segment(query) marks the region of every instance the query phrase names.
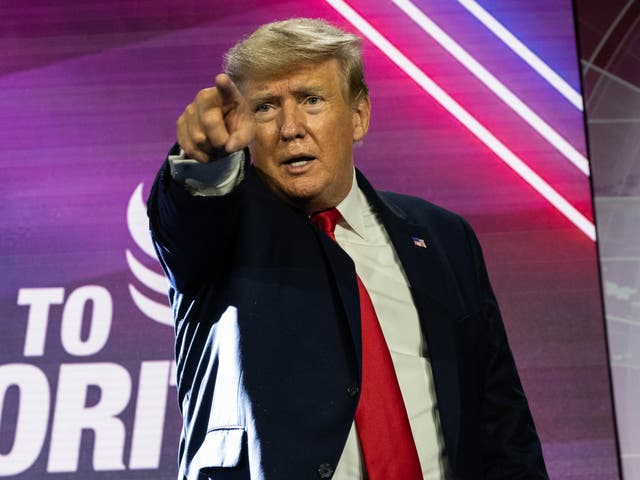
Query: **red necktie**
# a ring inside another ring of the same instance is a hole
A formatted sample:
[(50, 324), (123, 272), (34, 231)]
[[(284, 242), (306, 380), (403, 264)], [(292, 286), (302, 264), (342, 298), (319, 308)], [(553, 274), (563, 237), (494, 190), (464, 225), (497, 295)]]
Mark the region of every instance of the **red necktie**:
[[(369, 480), (419, 480), (423, 478), (418, 456), (406, 411), (390, 354), (368, 292), (357, 275), (360, 300), (362, 340), (362, 385), (361, 394), (355, 417), (356, 425)], [(313, 214), (311, 220), (335, 242), (334, 227), (342, 216), (336, 208)]]

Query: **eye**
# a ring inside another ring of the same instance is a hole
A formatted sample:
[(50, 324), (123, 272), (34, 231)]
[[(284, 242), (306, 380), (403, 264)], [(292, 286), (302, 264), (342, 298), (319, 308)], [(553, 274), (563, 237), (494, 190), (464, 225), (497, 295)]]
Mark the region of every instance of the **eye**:
[(270, 111), (273, 107), (271, 104), (265, 103), (266, 104), (261, 104), (256, 107), (255, 110), (256, 113), (266, 113)]
[(311, 96), (306, 99), (306, 103), (310, 105), (317, 105), (321, 102), (321, 98), (317, 96)]

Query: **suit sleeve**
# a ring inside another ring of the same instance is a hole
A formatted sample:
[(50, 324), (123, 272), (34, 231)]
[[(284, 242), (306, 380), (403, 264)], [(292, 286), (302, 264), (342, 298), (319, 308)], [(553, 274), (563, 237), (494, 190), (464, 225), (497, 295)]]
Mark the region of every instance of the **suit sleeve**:
[[(229, 256), (224, 254), (231, 249), (238, 222), (242, 184), (226, 195), (212, 196), (193, 195), (185, 186), (173, 179), (168, 160), (163, 163), (157, 175), (148, 200), (148, 213), (152, 239), (161, 264), (173, 288), (182, 292), (195, 292), (203, 282), (214, 282), (223, 276)], [(179, 148), (176, 144), (168, 155), (176, 155)]]
[(486, 322), (488, 340), (482, 389), (481, 412), (482, 444), (486, 480), (528, 480), (548, 478), (543, 459), (541, 447), (527, 401), (516, 368), (496, 299), (492, 290), (480, 246), (475, 235), (465, 221), (465, 225), (473, 258), (479, 297), (482, 304), (482, 313)]

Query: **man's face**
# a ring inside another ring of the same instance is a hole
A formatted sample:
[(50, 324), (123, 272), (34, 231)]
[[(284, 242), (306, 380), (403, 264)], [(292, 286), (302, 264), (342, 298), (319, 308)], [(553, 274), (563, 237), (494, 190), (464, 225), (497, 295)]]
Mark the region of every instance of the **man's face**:
[(310, 213), (336, 206), (348, 193), (352, 185), (353, 166), (352, 157), (353, 143), (362, 139), (368, 128), (370, 109), (368, 97), (354, 105), (348, 100), (338, 61), (334, 59), (317, 64), (304, 66), (279, 78), (266, 80), (246, 80), (239, 86), (255, 115), (255, 136), (249, 147), (254, 164), (270, 188), (286, 201)]

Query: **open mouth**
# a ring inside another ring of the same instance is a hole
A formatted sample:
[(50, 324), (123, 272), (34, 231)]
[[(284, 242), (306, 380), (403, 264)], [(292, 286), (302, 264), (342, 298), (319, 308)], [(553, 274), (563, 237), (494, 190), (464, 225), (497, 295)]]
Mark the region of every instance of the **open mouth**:
[(288, 159), (283, 162), (284, 165), (289, 165), (293, 167), (301, 167), (305, 165), (309, 162), (315, 160), (315, 157), (311, 156), (301, 155), (300, 156), (296, 156)]

